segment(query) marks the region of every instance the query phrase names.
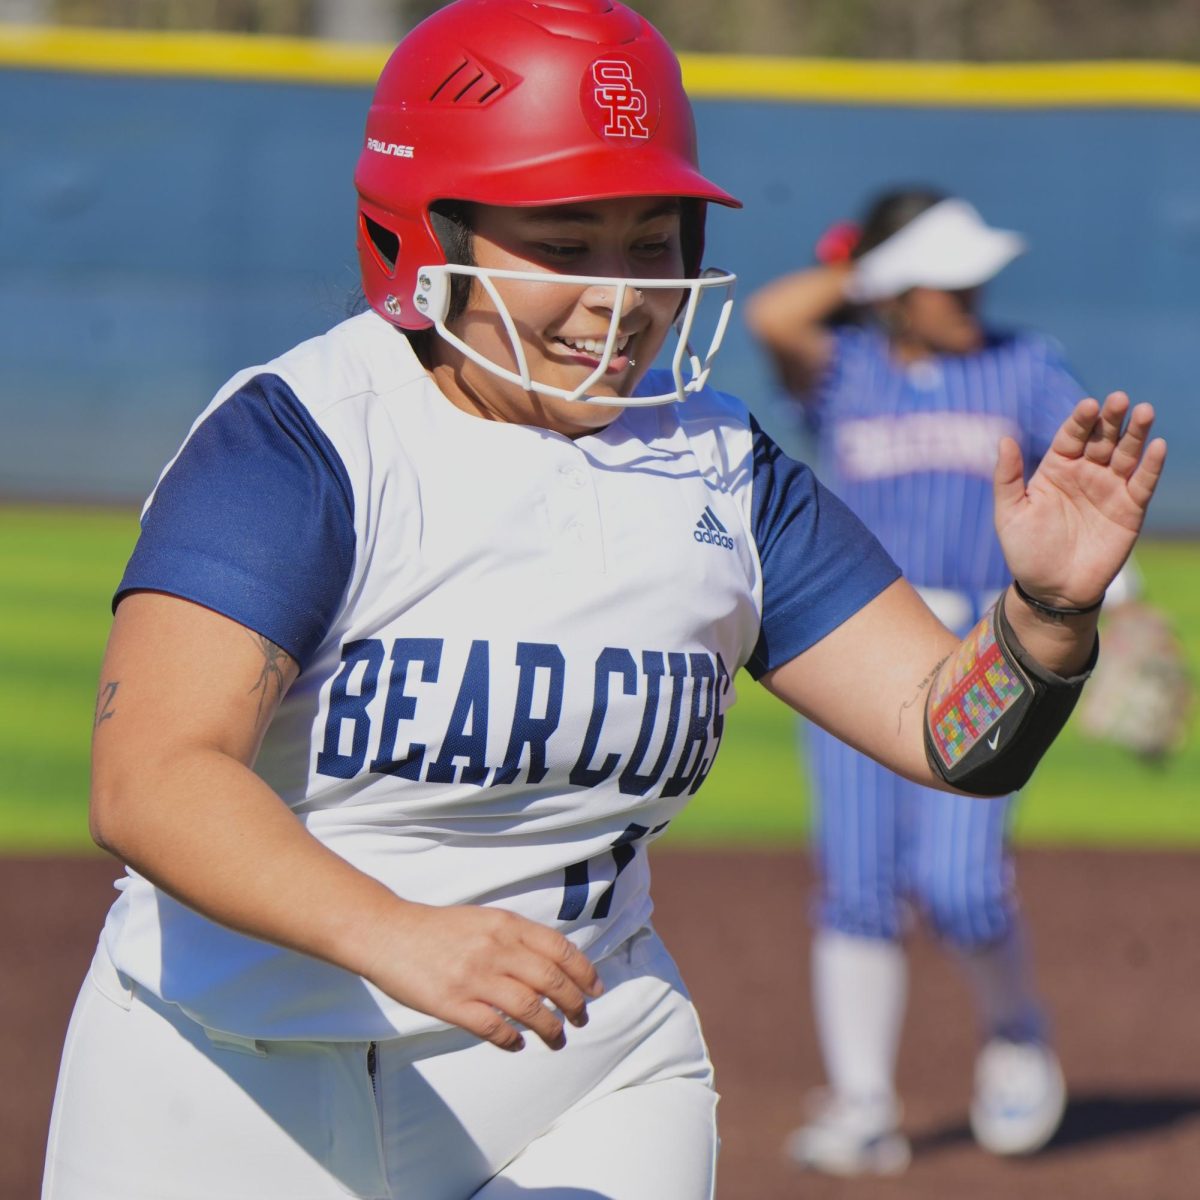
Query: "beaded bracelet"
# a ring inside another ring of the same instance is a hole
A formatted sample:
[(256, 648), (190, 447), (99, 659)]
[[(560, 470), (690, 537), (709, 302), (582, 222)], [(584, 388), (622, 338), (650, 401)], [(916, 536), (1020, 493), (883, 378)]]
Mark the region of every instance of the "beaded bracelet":
[(1104, 596), (1091, 605), (1083, 607), (1052, 606), (1032, 597), (1015, 578), (1012, 585), (1020, 598), (1033, 609), (1054, 619), (1060, 621), (1065, 617), (1084, 615), (1098, 610), (1103, 602)]

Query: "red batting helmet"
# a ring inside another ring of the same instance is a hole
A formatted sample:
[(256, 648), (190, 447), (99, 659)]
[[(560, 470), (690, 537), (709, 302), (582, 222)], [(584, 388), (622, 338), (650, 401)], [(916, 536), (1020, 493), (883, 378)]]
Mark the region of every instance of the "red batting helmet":
[[(674, 196), (741, 206), (698, 171), (694, 122), (675, 55), (660, 34), (642, 17), (615, 0), (458, 0), (421, 22), (396, 46), (377, 83), (355, 176), (359, 198), (358, 247), (365, 296), (373, 309), (398, 326), (417, 330), (431, 324), (412, 304), (418, 267), (447, 262), (430, 219), (430, 205), (443, 199), (507, 206), (544, 205), (633, 196)], [(698, 273), (702, 228), (687, 268), (689, 274)]]

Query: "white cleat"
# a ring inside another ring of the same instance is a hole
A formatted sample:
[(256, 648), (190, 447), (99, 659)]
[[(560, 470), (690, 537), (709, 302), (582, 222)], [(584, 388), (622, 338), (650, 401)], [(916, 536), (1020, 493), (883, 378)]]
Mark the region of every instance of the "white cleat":
[(1050, 1048), (1039, 1042), (1015, 1042), (994, 1038), (985, 1045), (976, 1062), (974, 1094), (970, 1110), (971, 1130), (980, 1146), (996, 1155), (1023, 1155), (1033, 1153), (1046, 1145), (1058, 1129), (1066, 1107), (1066, 1087), (1058, 1059)]
[(788, 1156), (803, 1167), (839, 1176), (870, 1175), (892, 1176), (905, 1172), (911, 1160), (911, 1149), (908, 1141), (899, 1130), (901, 1108), (893, 1098), (858, 1100), (821, 1093), (811, 1121), (792, 1132), (784, 1146)]

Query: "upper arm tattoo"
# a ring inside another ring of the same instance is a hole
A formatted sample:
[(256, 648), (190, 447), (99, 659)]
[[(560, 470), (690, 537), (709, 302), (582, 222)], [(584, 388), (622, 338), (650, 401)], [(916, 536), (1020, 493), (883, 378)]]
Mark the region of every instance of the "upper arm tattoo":
[(113, 707), (117, 691), (120, 685), (119, 681), (107, 681), (102, 684), (98, 693), (94, 717), (94, 730), (98, 728), (103, 721), (113, 718), (116, 714), (116, 709)]
[(951, 655), (947, 654), (933, 666), (927, 674), (918, 684), (914, 696), (909, 700), (903, 702), (898, 710), (897, 729), (897, 735), (901, 732), (902, 721), (905, 711), (923, 701), (925, 693), (944, 665), (950, 659)]
[(257, 704), (257, 713), (260, 718), (265, 708), (273, 705), (280, 700), (289, 683), (286, 676), (291, 659), (287, 652), (261, 634), (248, 630), (247, 633), (261, 652), (263, 660), (258, 678), (250, 690), (251, 694), (258, 693)]

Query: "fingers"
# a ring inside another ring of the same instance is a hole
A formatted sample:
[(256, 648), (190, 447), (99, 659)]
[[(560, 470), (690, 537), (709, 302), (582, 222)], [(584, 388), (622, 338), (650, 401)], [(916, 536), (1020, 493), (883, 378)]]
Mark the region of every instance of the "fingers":
[(447, 1011), (446, 1018), (454, 1024), (484, 1041), (489, 1042), (501, 1049), (510, 1052), (515, 1052), (524, 1048), (525, 1040), (518, 1030), (495, 1008), (481, 1001), (473, 1001)]
[[(1143, 512), (1148, 506), (1160, 479), (1166, 458), (1166, 442), (1160, 438), (1147, 443), (1155, 417), (1153, 406), (1143, 402), (1129, 409), (1129, 398), (1125, 393), (1117, 392), (1108, 396), (1087, 444), (1085, 454), (1091, 460), (1110, 467), (1115, 473), (1126, 480), (1129, 495)], [(1122, 430), (1123, 419), (1127, 413), (1129, 421)]]
[[(540, 954), (522, 947), (515, 949), (486, 989), (487, 1001), (465, 1002), (451, 1019), (480, 1038), (512, 1053), (524, 1048), (525, 1040), (513, 1022), (535, 1034), (552, 1050), (564, 1048), (566, 1039), (560, 1012), (577, 1028), (588, 1023), (585, 994), (559, 965)], [(590, 975), (593, 979), (588, 995), (597, 995), (602, 988), (589, 961), (570, 944), (566, 943), (569, 954), (562, 955), (581, 976)], [(587, 965), (587, 971), (578, 970), (576, 959)]]
[[(574, 1026), (581, 1027), (587, 1024), (586, 998), (582, 990), (556, 965), (542, 956), (526, 950), (517, 950), (505, 965), (506, 973), (531, 994), (536, 995), (538, 1004), (546, 1000), (563, 1014)], [(525, 1015), (505, 1007), (505, 1011), (519, 1020), (525, 1021)]]
[(513, 948), (503, 963), (504, 974), (495, 984), (491, 998), (501, 1012), (535, 1033), (552, 1049), (559, 1049), (566, 1043), (560, 1012), (572, 1025), (580, 1028), (587, 1024), (586, 998), (600, 995), (602, 985), (592, 963), (564, 937), (545, 927), (529, 923), (522, 936), (522, 945)]
[(1082, 457), (1101, 466), (1107, 466), (1129, 482), (1131, 494), (1140, 507), (1145, 508), (1157, 484), (1165, 459), (1166, 448), (1162, 438), (1146, 445), (1156, 415), (1151, 404), (1141, 403), (1131, 408), (1127, 393), (1118, 391), (1109, 394), (1101, 406), (1092, 397), (1081, 400), (1055, 435), (1051, 450), (1070, 458)]
[(1154, 411), (1151, 405), (1143, 403), (1137, 405), (1130, 414), (1127, 428), (1114, 446), (1111, 456), (1111, 465), (1117, 473), (1128, 479), (1133, 473), (1142, 457), (1154, 418)]
[(1089, 460), (1103, 465), (1109, 463), (1118, 444), (1130, 402), (1127, 394), (1123, 392), (1115, 392), (1108, 395), (1100, 410), (1085, 444), (1084, 453)]
[(521, 1050), (525, 1041), (512, 1023), (525, 1027), (554, 1051), (566, 1045), (563, 1017), (578, 1028), (587, 1024), (586, 1002), (604, 990), (593, 963), (566, 938), (551, 929), (510, 913), (475, 910), (491, 928), (488, 962), (480, 963), (471, 1001), (463, 1009), (462, 1026), (505, 1050)]
[(592, 962), (565, 937), (546, 927), (530, 922), (523, 935), (523, 941), (533, 950), (558, 966), (577, 988), (594, 998), (602, 993), (603, 986)]
[(995, 502), (997, 513), (1014, 506), (1021, 501), (1025, 494), (1022, 457), (1019, 447), (1012, 437), (1003, 437), (1000, 443), (993, 481)]
[(392, 927), (397, 939), (377, 955), (377, 968), (366, 976), (399, 1001), (458, 1026), (503, 1049), (516, 1052), (526, 1044), (518, 1025), (527, 1028), (553, 1050), (565, 1045), (564, 1019), (578, 1028), (588, 1024), (587, 1001), (604, 991), (593, 963), (561, 933), (514, 913), (492, 908), (469, 906), (438, 907), (402, 902), (403, 919)]
[(552, 1050), (562, 1049), (566, 1043), (563, 1022), (557, 1013), (547, 1006), (541, 995), (514, 978), (507, 977), (497, 980), (492, 994), (494, 1002), (500, 1012), (539, 1037)]
[(1077, 458), (1081, 456), (1095, 425), (1101, 407), (1094, 398), (1081, 399), (1056, 433), (1050, 447), (1051, 451), (1069, 458)]
[[(524, 1048), (526, 1040), (517, 1026), (523, 1026), (538, 1037), (552, 1050), (562, 1049), (566, 1043), (563, 1021), (538, 991), (513, 976), (500, 974), (475, 989), (476, 998), (448, 1004), (441, 1015), (452, 1023), (506, 1051), (515, 1052)], [(577, 1018), (571, 1023), (581, 1026), (587, 1023), (586, 1012), (580, 1007)]]
[(1161, 477), (1166, 458), (1167, 446), (1164, 439), (1158, 438), (1148, 445), (1142, 458), (1128, 481), (1128, 492), (1141, 509), (1146, 509)]

